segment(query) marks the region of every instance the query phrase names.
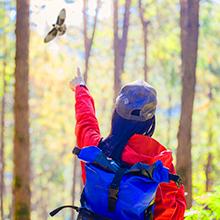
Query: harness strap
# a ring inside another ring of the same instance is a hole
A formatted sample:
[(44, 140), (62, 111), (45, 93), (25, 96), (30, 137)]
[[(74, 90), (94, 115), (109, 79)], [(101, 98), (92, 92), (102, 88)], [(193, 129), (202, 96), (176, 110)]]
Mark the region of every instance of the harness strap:
[(113, 212), (115, 210), (116, 206), (116, 201), (117, 203), (119, 189), (120, 183), (124, 174), (127, 169), (123, 168), (120, 168), (116, 173), (110, 185), (108, 199), (108, 208), (110, 212)]
[(111, 220), (111, 219), (104, 217), (94, 213), (89, 210), (85, 208), (80, 208), (78, 219), (81, 220)]
[(141, 168), (139, 169), (135, 169), (128, 171), (129, 174), (138, 175), (140, 175), (150, 179), (153, 179), (153, 173), (155, 166), (152, 165), (148, 167), (148, 169)]
[(144, 219), (147, 220), (153, 220), (153, 215), (155, 202), (154, 199), (153, 199), (146, 210), (145, 211)]

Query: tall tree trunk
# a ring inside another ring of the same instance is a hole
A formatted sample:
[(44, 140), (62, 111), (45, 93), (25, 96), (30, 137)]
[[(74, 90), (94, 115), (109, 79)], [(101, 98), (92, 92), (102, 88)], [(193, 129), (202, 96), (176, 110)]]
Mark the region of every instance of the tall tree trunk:
[(177, 166), (176, 164), (178, 174), (182, 176), (185, 189), (188, 194), (186, 198), (187, 202), (187, 207), (190, 208), (192, 204), (192, 171), (191, 148), (191, 136), (192, 120), (194, 97), (195, 92), (196, 76), (197, 51), (198, 43), (198, 36), (199, 14), (199, 0), (180, 0), (181, 10), (181, 16), (180, 20), (181, 30), (181, 44), (182, 52), (181, 50), (182, 62), (182, 82), (181, 113), (178, 134), (177, 162)]
[(142, 0), (139, 0), (138, 4), (139, 10), (139, 16), (141, 21), (143, 34), (144, 50), (144, 68), (143, 66), (144, 72), (144, 80), (147, 81), (148, 68), (147, 63), (147, 58), (148, 56), (147, 52), (148, 40), (148, 25), (151, 23), (145, 18), (144, 13), (145, 15), (145, 8), (142, 3)]
[(83, 0), (83, 21), (84, 27), (83, 31), (84, 39), (84, 45), (85, 55), (84, 62), (85, 60), (84, 69), (84, 78), (86, 83), (88, 79), (88, 76), (89, 60), (91, 53), (91, 51), (93, 43), (96, 30), (98, 16), (100, 7), (101, 7), (101, 0), (97, 0), (97, 2), (95, 14), (93, 24), (91, 37), (88, 36), (88, 12), (87, 14), (88, 6), (88, 0)]
[[(5, 47), (3, 51), (4, 58), (2, 67), (2, 90), (1, 109), (1, 121), (0, 146), (1, 144), (0, 149), (0, 203), (1, 219), (4, 219), (4, 204), (5, 184), (4, 180), (5, 164), (5, 115), (6, 95), (6, 76), (7, 56), (7, 43), (6, 39), (7, 37), (5, 33), (2, 38), (3, 42), (2, 42)], [(5, 3), (4, 5), (4, 9), (6, 7)]]
[(213, 164), (213, 156), (212, 152), (213, 140), (213, 128), (212, 111), (213, 107), (212, 105), (213, 101), (213, 97), (211, 85), (209, 87), (209, 95), (208, 93), (209, 101), (209, 110), (207, 114), (208, 114), (207, 120), (208, 126), (208, 141), (207, 146), (209, 150), (207, 158), (207, 162), (205, 168), (206, 183), (205, 187), (206, 191), (207, 192), (211, 191), (213, 182), (212, 175), (213, 167), (212, 162)]
[(29, 110), (28, 97), (29, 89), (28, 91), (29, 68), (29, 0), (17, 0), (16, 32), (16, 37), (15, 78), (14, 110), (15, 129), (14, 132), (14, 162), (13, 185), (13, 220), (30, 220), (30, 205), (31, 201), (30, 184), (30, 152), (29, 129)]
[[(5, 135), (5, 104), (6, 86), (6, 82), (5, 78), (6, 74), (6, 63), (7, 55), (6, 51), (4, 55), (3, 67), (2, 76), (3, 80), (2, 91), (1, 110), (1, 129), (0, 138), (1, 142), (0, 153), (0, 205), (1, 215), (1, 219), (4, 219), (4, 190), (5, 186), (4, 181), (5, 160), (4, 155), (5, 144), (4, 139)], [(5, 44), (5, 39), (4, 42)]]
[[(73, 172), (73, 176), (72, 187), (72, 203), (74, 206), (76, 194), (76, 185), (77, 171), (76, 173), (77, 169), (77, 158), (78, 157), (74, 156)], [(75, 220), (75, 213), (73, 210), (71, 218), (73, 220)]]
[(125, 6), (123, 21), (122, 34), (120, 38), (119, 33), (119, 29), (118, 25), (119, 21), (118, 14), (118, 0), (114, 0), (113, 3), (113, 18), (114, 38), (113, 42), (114, 54), (114, 100), (115, 100), (118, 94), (121, 87), (121, 75), (124, 70), (125, 57), (126, 53), (127, 43), (127, 39), (129, 26), (130, 10), (131, 4), (131, 0), (125, 0)]
[[(212, 164), (213, 156), (211, 152), (208, 153), (206, 168), (205, 166), (206, 185), (206, 192), (207, 192), (211, 191), (212, 187), (212, 180), (211, 176), (212, 170)], [(210, 147), (209, 145), (208, 147)]]
[(167, 146), (171, 145), (170, 144), (170, 139), (172, 127), (172, 119), (171, 121), (172, 117), (172, 95), (170, 91), (168, 91), (168, 108), (167, 123)]

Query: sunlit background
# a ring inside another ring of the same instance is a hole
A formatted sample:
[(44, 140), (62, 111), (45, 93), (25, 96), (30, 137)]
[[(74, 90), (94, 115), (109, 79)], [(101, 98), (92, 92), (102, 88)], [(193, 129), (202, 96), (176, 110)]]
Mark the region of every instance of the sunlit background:
[[(68, 88), (68, 82), (75, 76), (77, 65), (84, 71), (83, 23), (82, 16), (82, 0), (32, 0), (30, 7), (30, 25), (31, 29), (30, 52), (30, 124), (32, 173), (31, 177), (32, 197), (32, 220), (49, 219), (48, 212), (60, 205), (72, 203), (73, 159), (71, 151), (75, 144), (74, 128), (75, 124), (74, 113), (74, 93)], [(219, 177), (220, 173), (220, 155), (219, 151), (220, 137), (219, 133), (220, 127), (219, 119), (220, 111), (219, 105), (220, 99), (220, 58), (219, 54), (220, 42), (220, 1), (202, 0), (200, 7), (200, 32), (198, 56), (196, 96), (194, 106), (192, 143), (193, 165), (193, 187), (194, 205), (205, 192), (205, 169), (208, 153), (212, 152), (213, 156), (212, 165), (212, 183), (213, 191), (220, 183)], [(148, 61), (149, 73), (148, 82), (154, 86), (158, 93), (157, 125), (154, 137), (164, 145), (173, 151), (174, 162), (177, 144), (177, 134), (180, 112), (181, 91), (180, 54), (179, 0), (149, 0), (146, 9), (146, 17), (150, 20), (148, 42)], [(96, 111), (103, 137), (108, 134), (110, 126), (110, 120), (113, 107), (113, 71), (114, 67), (113, 50), (113, 33), (112, 0), (103, 0), (98, 18), (96, 31), (90, 59), (88, 77), (88, 87), (95, 100)], [(1, 6), (0, 13), (0, 30), (1, 38), (0, 47), (8, 49), (7, 64), (6, 123), (5, 177), (6, 183), (4, 208), (6, 219), (10, 219), (11, 213), (11, 202), (13, 127), (13, 100), (15, 36), (14, 32), (16, 12), (15, 1), (0, 1)], [(125, 65), (125, 69), (122, 75), (122, 84), (138, 79), (144, 79), (143, 68), (144, 57), (142, 29), (137, 7), (137, 1), (133, 1), (132, 5)], [(67, 33), (46, 44), (42, 41), (56, 21), (57, 16), (62, 8), (66, 9), (67, 15), (66, 19)], [(89, 1), (89, 33), (90, 35), (96, 6), (96, 1)], [(65, 210), (55, 218), (59, 220), (70, 219), (71, 211)], [(78, 178), (75, 205), (79, 204), (79, 195), (81, 188), (80, 178)], [(1, 67), (3, 65), (4, 51), (0, 50)], [(77, 175), (80, 176), (80, 170), (78, 165)], [(213, 95), (210, 100), (210, 91)], [(5, 34), (6, 40), (2, 40)]]

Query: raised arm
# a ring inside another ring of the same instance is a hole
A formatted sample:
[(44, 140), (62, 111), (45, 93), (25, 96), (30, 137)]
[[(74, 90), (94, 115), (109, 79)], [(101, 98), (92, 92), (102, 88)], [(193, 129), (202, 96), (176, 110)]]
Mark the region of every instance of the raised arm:
[(94, 103), (93, 99), (89, 93), (79, 69), (78, 70), (77, 75), (70, 83), (70, 87), (74, 92), (75, 90), (75, 115), (76, 121), (75, 132), (77, 140), (77, 145), (80, 147), (89, 146), (93, 145), (97, 146), (101, 138), (99, 129), (98, 122), (95, 115), (95, 110)]
[(94, 103), (93, 99), (89, 93), (88, 89), (85, 86), (79, 85), (76, 87), (75, 94), (75, 101), (76, 99), (75, 106), (75, 113), (76, 121), (75, 132), (77, 139), (77, 143), (79, 147), (89, 146), (93, 145), (96, 146), (98, 145), (101, 138), (100, 132), (97, 119), (96, 120), (95, 112)]

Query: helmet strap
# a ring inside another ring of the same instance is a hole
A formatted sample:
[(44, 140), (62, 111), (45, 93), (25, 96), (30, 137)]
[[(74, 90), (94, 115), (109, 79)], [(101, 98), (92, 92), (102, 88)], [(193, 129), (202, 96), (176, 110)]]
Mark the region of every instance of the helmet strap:
[(152, 123), (150, 127), (145, 133), (145, 135), (150, 136), (150, 138), (153, 134), (155, 130), (156, 120), (155, 116), (153, 116), (152, 121)]

